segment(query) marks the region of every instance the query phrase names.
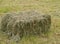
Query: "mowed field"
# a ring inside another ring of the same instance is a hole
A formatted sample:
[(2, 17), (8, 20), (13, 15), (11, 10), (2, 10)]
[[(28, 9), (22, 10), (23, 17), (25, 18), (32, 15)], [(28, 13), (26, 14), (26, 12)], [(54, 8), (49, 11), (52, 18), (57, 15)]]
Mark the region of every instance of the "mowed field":
[[(60, 0), (0, 0), (0, 15), (11, 12), (17, 12), (22, 11), (35, 10), (41, 13), (42, 14), (52, 15), (51, 16), (51, 20), (52, 18), (51, 22), (51, 26), (50, 31), (48, 35), (48, 37), (40, 36), (41, 37), (36, 36), (24, 37), (23, 38), (18, 44), (56, 44), (60, 44)], [(0, 32), (0, 44), (8, 44), (6, 43), (7, 41), (7, 35), (5, 34), (2, 33), (4, 32)], [(17, 44), (14, 40), (12, 40), (8, 43), (11, 44)]]

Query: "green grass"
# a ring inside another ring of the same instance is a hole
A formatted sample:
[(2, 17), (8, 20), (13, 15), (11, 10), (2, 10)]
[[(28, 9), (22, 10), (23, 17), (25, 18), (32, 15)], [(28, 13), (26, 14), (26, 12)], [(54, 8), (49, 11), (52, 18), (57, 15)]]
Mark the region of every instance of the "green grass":
[[(36, 10), (41, 13), (44, 14), (48, 14), (52, 16), (51, 18), (52, 20), (51, 30), (49, 36), (50, 37), (41, 37), (35, 36), (37, 37), (33, 36), (29, 37), (30, 38), (26, 37), (28, 38), (23, 37), (23, 39), (18, 43), (23, 44), (60, 44), (60, 17), (56, 15), (60, 15), (60, 0), (14, 0), (16, 1), (10, 0), (12, 1), (8, 0), (0, 0), (0, 13), (14, 12), (22, 11), (29, 10)], [(7, 36), (3, 34), (1, 33), (3, 32), (0, 33), (0, 37), (1, 41), (0, 39), (0, 44), (6, 44)], [(10, 44), (17, 44), (13, 41), (10, 41)]]

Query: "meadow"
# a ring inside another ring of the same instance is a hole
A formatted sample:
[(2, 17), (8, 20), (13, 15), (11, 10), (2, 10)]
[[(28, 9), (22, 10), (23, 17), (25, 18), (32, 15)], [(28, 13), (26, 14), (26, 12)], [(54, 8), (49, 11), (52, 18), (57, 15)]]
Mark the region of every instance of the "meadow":
[[(34, 36), (26, 37), (22, 37), (24, 38), (20, 41), (19, 42), (18, 44), (60, 44), (60, 0), (0, 0), (0, 15), (7, 13), (13, 12), (26, 11), (31, 10), (35, 10), (41, 13), (42, 14), (52, 15), (51, 16), (51, 20), (52, 18), (51, 22), (51, 26), (50, 31), (48, 35), (48, 37), (44, 37), (43, 35), (39, 37), (40, 36)], [(0, 44), (8, 44), (6, 43), (7, 39), (7, 35), (5, 34), (2, 33), (4, 32), (0, 32)], [(11, 40), (9, 44), (17, 44), (15, 41)], [(0, 17), (0, 19), (1, 19), (1, 18)]]

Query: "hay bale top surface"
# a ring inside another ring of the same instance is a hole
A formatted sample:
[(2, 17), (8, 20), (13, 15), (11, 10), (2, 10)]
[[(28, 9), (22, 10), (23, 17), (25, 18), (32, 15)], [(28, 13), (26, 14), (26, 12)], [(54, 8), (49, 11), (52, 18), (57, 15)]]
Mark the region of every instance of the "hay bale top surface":
[(21, 22), (19, 21), (25, 22), (29, 22), (35, 20), (39, 21), (39, 19), (46, 19), (44, 17), (40, 17), (43, 15), (35, 11), (22, 11), (18, 13), (7, 13), (7, 15), (10, 15), (10, 18), (16, 19), (17, 22)]

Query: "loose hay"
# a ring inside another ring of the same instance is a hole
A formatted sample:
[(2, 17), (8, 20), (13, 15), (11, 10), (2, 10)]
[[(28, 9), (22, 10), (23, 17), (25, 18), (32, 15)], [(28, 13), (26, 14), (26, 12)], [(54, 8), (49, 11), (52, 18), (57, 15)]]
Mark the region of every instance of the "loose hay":
[(48, 32), (51, 25), (51, 16), (49, 15), (41, 15), (37, 12), (33, 11), (32, 12), (30, 11), (28, 12), (21, 12), (18, 14), (15, 13), (7, 14), (2, 18), (1, 25), (1, 30), (9, 35), (9, 37), (14, 36), (12, 35), (17, 35), (17, 34), (21, 37), (24, 35), (40, 35), (42, 33), (47, 33)]

